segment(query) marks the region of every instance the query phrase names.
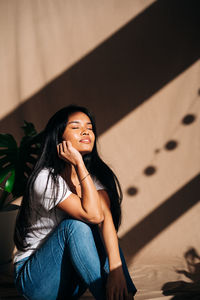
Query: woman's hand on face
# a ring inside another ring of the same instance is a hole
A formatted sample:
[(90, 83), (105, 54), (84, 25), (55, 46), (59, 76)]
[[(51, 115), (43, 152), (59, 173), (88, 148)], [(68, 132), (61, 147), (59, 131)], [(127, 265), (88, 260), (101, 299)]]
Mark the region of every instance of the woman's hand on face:
[(110, 272), (108, 275), (106, 287), (106, 299), (109, 300), (133, 300), (133, 295), (128, 293), (127, 289), (126, 282), (123, 271), (122, 266), (119, 267), (111, 271)]
[(75, 149), (72, 145), (70, 141), (63, 141), (63, 142), (57, 145), (57, 149), (59, 158), (60, 158), (69, 163), (74, 165), (75, 166), (80, 162), (82, 161), (82, 157), (78, 150)]

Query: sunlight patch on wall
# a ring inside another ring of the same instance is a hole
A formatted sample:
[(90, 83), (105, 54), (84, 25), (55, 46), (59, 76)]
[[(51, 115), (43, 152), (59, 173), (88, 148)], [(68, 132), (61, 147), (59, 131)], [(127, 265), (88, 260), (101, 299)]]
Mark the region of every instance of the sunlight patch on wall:
[(53, 1), (26, 0), (12, 1), (3, 0), (0, 4), (0, 33), (2, 42), (1, 47), (1, 72), (0, 88), (1, 94), (4, 104), (1, 108), (0, 118), (3, 117), (43, 87), (49, 82), (61, 74), (111, 36), (133, 18), (154, 2), (153, 0), (120, 1), (116, 0), (108, 1), (104, 0), (100, 1), (87, 0), (83, 1), (65, 1), (61, 0)]
[(182, 217), (178, 219), (173, 223), (168, 226), (161, 234), (151, 241), (134, 257), (134, 261), (136, 260), (138, 264), (142, 264), (149, 263), (150, 260), (152, 264), (159, 262), (161, 259), (169, 263), (170, 259), (174, 258), (178, 258), (182, 259), (186, 251), (190, 248), (195, 248), (199, 250), (199, 222), (200, 206), (200, 202), (194, 206), (187, 211)]
[(102, 155), (105, 161), (110, 163), (111, 166), (117, 174), (122, 185), (124, 196), (123, 208), (124, 218), (120, 233), (122, 235), (124, 234), (169, 197), (192, 178), (199, 173), (200, 169), (199, 151), (200, 147), (200, 138), (199, 134), (200, 122), (200, 110), (199, 79), (200, 73), (199, 62), (197, 62), (183, 73), (172, 81), (148, 100), (121, 120), (102, 135), (99, 142)]

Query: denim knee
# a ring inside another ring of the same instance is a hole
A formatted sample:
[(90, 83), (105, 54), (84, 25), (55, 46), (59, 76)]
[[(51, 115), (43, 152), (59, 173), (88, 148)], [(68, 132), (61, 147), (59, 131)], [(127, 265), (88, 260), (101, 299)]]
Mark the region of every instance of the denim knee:
[(82, 221), (75, 219), (64, 219), (59, 226), (61, 230), (62, 228), (69, 239), (72, 234), (75, 234), (80, 235), (78, 234), (91, 235), (92, 233), (92, 231), (90, 225)]

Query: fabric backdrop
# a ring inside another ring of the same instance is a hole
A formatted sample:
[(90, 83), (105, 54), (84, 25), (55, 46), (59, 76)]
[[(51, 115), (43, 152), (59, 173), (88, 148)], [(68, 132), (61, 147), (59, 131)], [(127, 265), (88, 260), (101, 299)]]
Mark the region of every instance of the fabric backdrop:
[[(113, 168), (120, 180), (124, 194), (123, 207), (123, 221), (119, 233), (121, 244), (139, 288), (138, 299), (147, 299), (159, 297), (162, 285), (176, 277), (186, 282), (190, 276), (190, 282), (195, 284), (200, 252), (199, 225), (200, 205), (200, 80), (200, 76), (197, 1), (175, 0), (162, 1), (144, 0), (127, 1), (113, 0), (108, 1), (80, 0), (0, 0), (0, 91), (1, 97), (0, 132), (12, 133), (18, 140), (22, 134), (23, 119), (34, 123), (38, 131), (42, 130), (50, 116), (61, 107), (73, 103), (86, 106), (95, 114), (99, 133), (99, 150), (103, 159)], [(174, 269), (177, 265), (184, 269), (187, 274)], [(158, 284), (151, 294), (152, 282)], [(189, 262), (193, 265), (193, 271), (188, 270)]]

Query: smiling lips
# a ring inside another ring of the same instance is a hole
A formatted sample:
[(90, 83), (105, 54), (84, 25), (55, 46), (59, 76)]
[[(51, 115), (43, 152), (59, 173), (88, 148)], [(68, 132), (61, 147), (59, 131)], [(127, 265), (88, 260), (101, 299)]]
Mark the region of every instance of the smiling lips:
[(80, 142), (83, 143), (87, 143), (87, 144), (91, 143), (91, 140), (88, 138), (84, 138), (86, 139), (81, 139)]

